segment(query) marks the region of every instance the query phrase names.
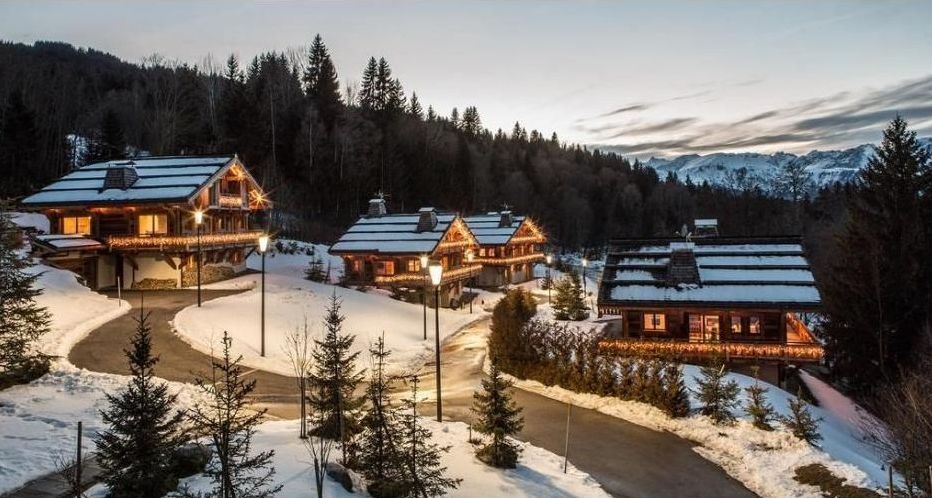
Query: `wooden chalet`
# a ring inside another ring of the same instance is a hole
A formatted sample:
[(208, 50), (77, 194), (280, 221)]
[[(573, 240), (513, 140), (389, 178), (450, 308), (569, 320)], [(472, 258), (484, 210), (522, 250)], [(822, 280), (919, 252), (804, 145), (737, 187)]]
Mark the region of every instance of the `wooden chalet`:
[[(203, 157), (197, 156), (145, 157), (90, 164), (70, 173), (23, 200), (22, 208), (43, 213), (49, 218), (51, 233), (33, 237), (33, 247), (50, 264), (75, 271), (93, 288), (121, 287), (128, 288), (175, 288), (195, 285), (199, 238), (202, 263), (202, 283), (227, 278), (245, 270), (245, 258), (256, 247), (261, 231), (253, 228), (258, 214), (270, 207), (264, 192), (236, 155)], [(199, 237), (194, 215), (197, 210), (204, 214)]]
[(543, 246), (547, 241), (544, 233), (529, 217), (513, 215), (510, 210), (466, 217), (465, 222), (478, 241), (479, 247), (477, 257), (473, 260), (483, 266), (482, 270), (475, 280), (477, 285), (483, 287), (499, 287), (504, 285), (520, 283), (534, 279), (533, 270), (534, 264), (544, 260)]
[[(479, 273), (482, 267), (477, 263), (467, 261), (467, 253), (475, 251), (479, 245), (462, 218), (455, 214), (438, 212), (434, 208), (426, 207), (413, 214), (387, 214), (385, 199), (377, 198), (369, 201), (368, 213), (351, 226), (330, 249), (330, 254), (342, 256), (347, 280), (351, 284), (372, 285), (383, 288), (420, 289), (431, 286), (426, 268), (421, 267), (421, 256), (426, 255), (431, 262), (439, 261), (444, 268), (441, 286), (441, 306), (456, 305), (462, 295), (464, 284)], [(428, 293), (428, 300), (432, 299), (432, 293)]]
[(611, 241), (600, 285), (597, 304), (599, 316), (608, 317), (610, 324), (604, 345), (623, 352), (666, 353), (692, 358), (718, 354), (730, 360), (762, 360), (821, 361), (823, 351), (798, 314), (820, 310), (821, 300), (799, 238), (792, 237), (730, 238), (709, 235), (695, 239), (626, 239)]

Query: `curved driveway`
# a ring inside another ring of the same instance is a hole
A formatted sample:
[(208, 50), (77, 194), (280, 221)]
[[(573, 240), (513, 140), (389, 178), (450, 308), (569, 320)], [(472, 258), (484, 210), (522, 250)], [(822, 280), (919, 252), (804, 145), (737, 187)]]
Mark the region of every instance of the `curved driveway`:
[[(720, 469), (694, 452), (690, 442), (668, 433), (658, 432), (590, 410), (573, 408), (571, 420), (570, 461), (578, 468), (590, 474), (611, 494), (618, 497), (643, 498), (748, 498), (756, 496)], [(192, 382), (196, 372), (206, 372), (211, 364), (208, 356), (195, 350), (173, 333), (169, 322), (179, 310), (196, 302), (196, 291), (145, 291), (145, 310), (150, 313), (154, 352), (162, 359), (155, 368), (157, 376), (173, 381)], [(456, 420), (471, 421), (472, 392), (478, 384), (485, 353), (484, 340), (488, 325), (486, 318), (473, 323), (446, 340), (443, 353), (444, 416)], [(128, 347), (138, 314), (139, 292), (126, 292), (123, 297), (135, 305), (134, 312), (116, 319), (95, 330), (71, 350), (69, 360), (76, 366), (102, 372), (128, 374), (126, 360), (121, 351)], [(566, 405), (539, 395), (515, 389), (516, 402), (524, 408), (525, 428), (519, 437), (559, 455), (563, 454)], [(251, 369), (248, 374), (257, 381), (256, 396), (258, 404), (269, 409), (271, 415), (284, 418), (295, 418), (298, 412), (294, 378)], [(241, 291), (203, 291), (206, 300), (236, 293)], [(434, 365), (425, 365), (425, 377), (429, 377)], [(423, 386), (433, 385), (433, 381), (425, 378)]]

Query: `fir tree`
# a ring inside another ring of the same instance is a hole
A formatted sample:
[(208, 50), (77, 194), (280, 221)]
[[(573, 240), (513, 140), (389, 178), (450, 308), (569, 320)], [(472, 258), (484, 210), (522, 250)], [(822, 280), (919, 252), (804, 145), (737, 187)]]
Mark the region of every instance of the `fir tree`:
[(172, 472), (172, 457), (186, 440), (183, 430), (184, 412), (175, 409), (176, 395), (169, 395), (167, 384), (156, 379), (153, 370), (159, 359), (152, 354), (151, 329), (148, 323), (149, 314), (140, 309), (135, 335), (131, 339), (132, 349), (125, 351), (132, 379), (127, 387), (116, 395), (107, 394), (108, 408), (101, 411), (102, 420), (108, 427), (97, 439), (98, 461), (103, 471), (101, 479), (107, 484), (112, 497), (141, 498), (158, 498), (177, 488), (177, 477)]
[(313, 41), (308, 54), (308, 62), (302, 78), (306, 95), (313, 101), (324, 117), (324, 122), (331, 123), (339, 109), (341, 101), (339, 90), (339, 83), (336, 70), (328, 50), (321, 37), (318, 33)]
[(536, 312), (536, 303), (530, 293), (520, 288), (516, 288), (509, 291), (495, 306), (493, 310), (490, 328), (489, 347), (489, 355), (496, 358), (505, 371), (518, 376), (522, 375), (521, 367), (530, 363), (535, 360), (533, 353), (528, 350), (528, 344), (523, 337), (522, 330)]
[(375, 57), (370, 57), (364, 70), (358, 97), (359, 101), (360, 107), (366, 110), (375, 110), (379, 109), (378, 100), (378, 90), (377, 86), (378, 68), (378, 64)]
[(433, 108), (433, 107), (429, 105), (427, 111), (426, 118), (428, 122), (432, 122), (437, 120), (437, 116), (436, 112)]
[(819, 432), (818, 422), (822, 419), (813, 417), (808, 408), (808, 403), (803, 399), (801, 387), (799, 388), (795, 397), (789, 400), (790, 415), (781, 416), (780, 420), (787, 429), (791, 431), (794, 436), (813, 445), (823, 438)]
[(326, 331), (323, 338), (315, 341), (315, 347), (312, 356), (316, 367), (310, 377), (313, 388), (310, 403), (321, 419), (319, 425), (312, 431), (315, 435), (340, 441), (344, 455), (344, 463), (352, 461), (353, 451), (352, 439), (361, 429), (357, 413), (364, 403), (364, 397), (356, 397), (355, 392), (363, 377), (363, 372), (357, 370), (356, 363), (359, 352), (350, 352), (356, 336), (342, 333), (342, 326), (345, 316), (341, 314), (341, 302), (334, 292), (326, 309), (325, 322)]
[(324, 282), (326, 277), (323, 267), (323, 263), (318, 255), (309, 260), (308, 266), (305, 270), (305, 279), (316, 282)]
[(447, 491), (458, 487), (462, 480), (444, 476), (448, 468), (441, 466), (440, 455), (449, 451), (449, 447), (443, 447), (431, 442), (432, 432), (422, 425), (417, 414), (418, 377), (414, 376), (412, 383), (411, 398), (403, 400), (403, 404), (398, 413), (401, 422), (402, 434), (403, 476), (398, 483), (404, 491), (402, 496), (413, 497), (433, 497), (445, 495)]
[(450, 119), (451, 124), (454, 129), (458, 129), (460, 125), (460, 118), (458, 108), (454, 107), (451, 112)]
[(86, 153), (84, 157), (84, 162), (88, 164), (123, 158), (125, 155), (126, 145), (123, 128), (117, 115), (113, 110), (109, 109), (104, 112), (99, 130), (95, 132), (89, 141)]
[(239, 497), (264, 498), (273, 496), (281, 489), (281, 485), (272, 486), (275, 469), (271, 465), (274, 450), (251, 454), (252, 439), (267, 410), (250, 407), (248, 398), (257, 385), (255, 380), (245, 381), (240, 357), (232, 358), (232, 340), (224, 330), (221, 358), (212, 360), (210, 377), (197, 377), (194, 383), (209, 401), (196, 404), (189, 412), (189, 417), (198, 432), (209, 436), (212, 440), (214, 454), (205, 473), (214, 483), (214, 496), (221, 498), (235, 498)]
[(744, 389), (747, 395), (746, 408), (747, 413), (751, 416), (753, 425), (759, 429), (769, 431), (773, 430), (771, 423), (775, 417), (775, 411), (770, 403), (766, 399), (767, 388), (761, 386), (757, 377), (759, 369), (755, 368), (755, 380), (754, 384)]
[(478, 136), (481, 131), (481, 120), (477, 108), (473, 106), (468, 106), (464, 110), (460, 127), (467, 136), (475, 137)]
[(14, 185), (20, 183), (17, 178), (24, 177), (26, 172), (32, 170), (40, 151), (38, 145), (38, 133), (35, 114), (24, 102), (23, 92), (11, 90), (0, 120), (0, 166), (1, 170), (4, 174), (4, 180), (0, 185), (0, 199), (21, 194), (14, 189)]
[(401, 429), (394, 416), (390, 405), (391, 387), (391, 379), (385, 375), (384, 366), (390, 352), (385, 349), (384, 338), (379, 337), (369, 350), (372, 366), (366, 393), (368, 408), (362, 419), (363, 431), (360, 436), (359, 466), (368, 482), (367, 489), (374, 496), (389, 496), (398, 491), (394, 488), (396, 482), (402, 479), (403, 464), (400, 452), (400, 441)]
[(712, 357), (709, 362), (700, 369), (701, 377), (695, 378), (698, 388), (696, 392), (701, 404), (701, 413), (708, 416), (717, 424), (728, 424), (735, 422), (735, 417), (731, 411), (737, 404), (737, 396), (739, 392), (739, 387), (736, 381), (727, 379), (728, 372), (724, 363), (718, 357)]
[(36, 303), (36, 298), (43, 292), (36, 284), (40, 274), (25, 271), (33, 265), (29, 258), (20, 252), (20, 231), (13, 222), (6, 203), (0, 201), (0, 318), (0, 387), (14, 383), (26, 381), (39, 376), (48, 369), (48, 358), (33, 350), (35, 342), (49, 331), (50, 316), (47, 310)]
[(474, 426), (479, 433), (491, 436), (491, 442), (477, 451), (477, 457), (489, 465), (501, 468), (515, 468), (521, 448), (508, 439), (518, 433), (523, 427), (523, 419), (521, 415), (521, 408), (517, 406), (508, 390), (513, 384), (502, 376), (497, 361), (493, 358), (491, 364), (489, 377), (481, 381), (482, 390), (474, 393), (474, 404), (472, 410), (478, 419)]
[(412, 92), (411, 97), (409, 101), (409, 107), (408, 111), (411, 115), (419, 120), (424, 118), (423, 110), (415, 92)]
[(664, 366), (663, 377), (663, 395), (661, 405), (662, 409), (671, 417), (675, 418), (684, 417), (688, 415), (690, 411), (690, 404), (688, 388), (686, 387), (681, 364), (671, 361), (667, 361)]
[(552, 305), (556, 320), (584, 320), (588, 315), (582, 290), (580, 278), (578, 274), (575, 270), (571, 270), (569, 274), (558, 280), (554, 287), (554, 301)]

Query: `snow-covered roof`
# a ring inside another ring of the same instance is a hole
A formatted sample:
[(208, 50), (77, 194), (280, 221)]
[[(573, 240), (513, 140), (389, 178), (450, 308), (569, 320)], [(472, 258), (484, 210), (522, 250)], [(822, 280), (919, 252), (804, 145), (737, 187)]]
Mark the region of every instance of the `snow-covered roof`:
[(72, 235), (38, 235), (33, 238), (34, 243), (47, 249), (52, 251), (89, 250), (102, 248), (103, 246), (98, 240), (78, 234)]
[[(22, 204), (29, 207), (114, 204), (129, 202), (182, 202), (190, 199), (235, 160), (234, 155), (210, 156), (154, 156), (89, 164), (66, 175), (23, 200)], [(134, 168), (138, 178), (126, 188), (105, 188), (105, 180), (111, 168)]]
[(349, 253), (353, 252), (403, 254), (409, 253), (426, 254), (432, 253), (456, 218), (454, 213), (437, 213), (437, 223), (430, 231), (417, 231), (420, 214), (390, 214), (379, 216), (364, 216), (351, 226), (331, 248), (330, 253)]
[[(799, 310), (816, 309), (821, 305), (821, 299), (799, 238), (713, 238), (695, 239), (687, 245), (680, 239), (613, 240), (606, 260), (599, 292), (599, 304), (613, 306), (660, 307), (776, 307)], [(679, 283), (670, 272), (671, 255), (674, 250), (690, 250), (694, 256), (698, 279), (696, 283)]]
[[(484, 246), (493, 245), (505, 245), (514, 235), (525, 220), (525, 216), (510, 215), (510, 212), (498, 213), (500, 212), (490, 212), (486, 214), (470, 216), (464, 219), (471, 232), (474, 234), (479, 244)], [(504, 227), (501, 224), (503, 214), (511, 216), (511, 224)]]

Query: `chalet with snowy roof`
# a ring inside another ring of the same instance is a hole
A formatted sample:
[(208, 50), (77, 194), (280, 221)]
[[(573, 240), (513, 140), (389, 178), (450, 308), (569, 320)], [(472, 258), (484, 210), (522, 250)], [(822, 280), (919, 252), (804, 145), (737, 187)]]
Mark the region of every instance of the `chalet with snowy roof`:
[(799, 237), (763, 237), (731, 238), (706, 236), (699, 238), (616, 240), (611, 242), (601, 280), (597, 303), (599, 316), (615, 317), (605, 344), (621, 351), (666, 353), (687, 357), (698, 357), (717, 354), (729, 359), (820, 361), (823, 350), (800, 317), (800, 313), (813, 312), (820, 310), (821, 299)]
[(479, 247), (475, 261), (482, 265), (482, 270), (476, 278), (476, 285), (484, 287), (496, 287), (524, 282), (533, 279), (533, 265), (544, 260), (543, 246), (547, 241), (544, 233), (529, 217), (513, 215), (510, 210), (466, 217), (465, 222), (478, 241)]
[(353, 224), (330, 249), (330, 253), (343, 257), (347, 282), (386, 288), (420, 290), (430, 286), (427, 268), (421, 267), (422, 256), (431, 262), (440, 262), (443, 268), (441, 287), (441, 306), (449, 306), (460, 301), (466, 281), (476, 276), (482, 267), (469, 259), (478, 247), (477, 241), (463, 220), (456, 214), (439, 212), (431, 207), (422, 208), (415, 214), (388, 214), (385, 199), (377, 198), (369, 201), (368, 213)]
[[(78, 272), (93, 289), (120, 286), (126, 288), (175, 288), (195, 285), (198, 253), (202, 263), (202, 283), (227, 278), (245, 270), (245, 257), (256, 247), (261, 231), (253, 228), (258, 214), (269, 208), (265, 193), (236, 155), (144, 157), (90, 164), (71, 172), (22, 201), (23, 209), (44, 213), (50, 221), (50, 233), (33, 237), (33, 248), (51, 264)], [(199, 211), (202, 223), (195, 223)]]

